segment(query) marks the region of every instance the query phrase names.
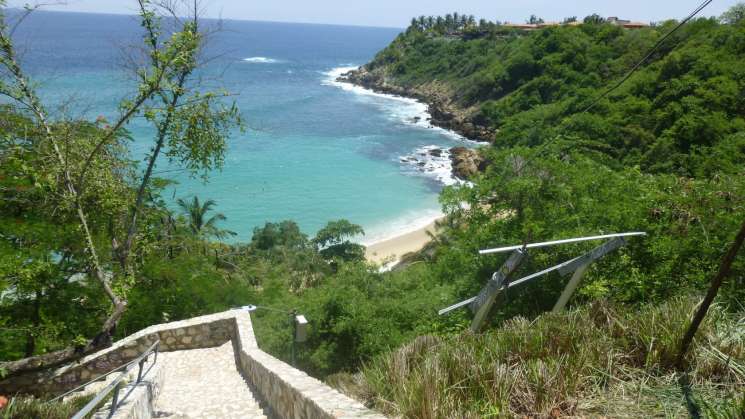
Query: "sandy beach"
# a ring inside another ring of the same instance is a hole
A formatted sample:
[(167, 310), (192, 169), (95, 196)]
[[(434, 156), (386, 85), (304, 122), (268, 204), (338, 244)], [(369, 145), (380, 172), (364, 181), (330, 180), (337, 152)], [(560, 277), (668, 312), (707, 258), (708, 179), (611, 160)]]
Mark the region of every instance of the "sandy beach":
[(436, 230), (435, 223), (442, 219), (438, 219), (424, 227), (401, 235), (369, 245), (366, 249), (366, 257), (368, 261), (380, 264), (398, 261), (403, 255), (420, 250), (431, 240), (428, 232), (435, 233)]

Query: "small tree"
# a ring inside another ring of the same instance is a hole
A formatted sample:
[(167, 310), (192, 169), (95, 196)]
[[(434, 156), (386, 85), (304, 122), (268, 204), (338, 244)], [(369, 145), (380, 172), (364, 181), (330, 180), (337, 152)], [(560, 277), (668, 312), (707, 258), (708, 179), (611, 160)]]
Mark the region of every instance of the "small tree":
[(588, 24), (602, 24), (606, 22), (606, 19), (597, 14), (593, 14), (584, 18), (583, 23)]
[(236, 235), (236, 233), (231, 231), (218, 228), (216, 223), (228, 219), (221, 213), (217, 213), (207, 219), (207, 213), (211, 211), (217, 203), (213, 200), (208, 200), (201, 204), (198, 197), (194, 196), (190, 202), (183, 199), (178, 199), (177, 203), (184, 213), (186, 217), (188, 227), (192, 234), (200, 238), (205, 238), (214, 237), (220, 239)]
[[(143, 56), (132, 59), (138, 85), (133, 94), (119, 104), (118, 114), (112, 122), (100, 117), (95, 123), (58, 120), (51, 115), (18, 61), (12, 38), (15, 25), (9, 25), (2, 12), (7, 2), (0, 0), (0, 95), (15, 105), (33, 125), (31, 129), (36, 135), (32, 149), (39, 155), (33, 170), (49, 178), (47, 199), (43, 200), (58, 215), (74, 220), (76, 241), (84, 246), (83, 271), (100, 284), (100, 290), (111, 303), (97, 335), (85, 342), (57, 351), (12, 362), (0, 363), (0, 368), (10, 375), (47, 368), (71, 361), (110, 344), (117, 325), (127, 307), (127, 293), (138, 276), (138, 258), (132, 258), (133, 253), (145, 252), (139, 219), (146, 208), (153, 185), (153, 172), (157, 162), (164, 157), (179, 162), (190, 172), (204, 175), (212, 169), (221, 167), (229, 132), (240, 120), (236, 106), (225, 105), (221, 99), (225, 93), (201, 90), (198, 78), (194, 76), (207, 35), (199, 25), (198, 0), (138, 0), (144, 44)], [(134, 117), (142, 117), (154, 126), (155, 132), (150, 149), (144, 159), (144, 172), (130, 181), (112, 166), (118, 161), (112, 152), (125, 146), (123, 140), (127, 135), (124, 128)], [(107, 229), (99, 219), (99, 207), (107, 208)], [(87, 125), (99, 128), (80, 136), (77, 127)]]
[(739, 2), (733, 6), (727, 11), (721, 15), (720, 20), (722, 23), (735, 25), (745, 19), (745, 3)]
[(349, 238), (359, 235), (364, 235), (364, 231), (361, 226), (354, 224), (344, 219), (330, 222), (324, 228), (319, 231), (313, 241), (316, 246), (323, 257), (328, 260), (339, 259), (346, 261), (363, 260), (365, 255), (365, 247), (359, 244), (350, 242)]
[(537, 15), (531, 15), (527, 22), (529, 24), (541, 24), (545, 23), (544, 19), (541, 18), (536, 16)]

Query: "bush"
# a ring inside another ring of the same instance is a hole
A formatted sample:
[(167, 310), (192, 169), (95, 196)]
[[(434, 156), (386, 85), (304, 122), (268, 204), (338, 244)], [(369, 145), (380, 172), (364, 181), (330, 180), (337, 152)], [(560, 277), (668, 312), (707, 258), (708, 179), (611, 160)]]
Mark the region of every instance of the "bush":
[[(507, 322), (501, 328), (478, 336), (466, 334), (449, 338), (422, 336), (403, 347), (380, 357), (365, 367), (360, 377), (346, 380), (346, 389), (387, 414), (423, 418), (448, 417), (521, 416), (540, 417), (561, 415), (647, 417), (663, 410), (674, 416), (687, 414), (683, 397), (670, 364), (677, 352), (679, 340), (699, 299), (687, 297), (673, 299), (660, 305), (647, 305), (639, 309), (599, 302), (581, 309), (560, 314), (546, 314), (531, 322), (519, 316)], [(714, 406), (728, 399), (734, 407), (745, 382), (745, 313), (730, 315), (720, 306), (715, 306), (701, 329), (688, 358), (693, 395), (699, 404)], [(344, 378), (336, 377), (335, 382), (345, 382)], [(663, 396), (665, 392), (675, 393), (672, 397)]]

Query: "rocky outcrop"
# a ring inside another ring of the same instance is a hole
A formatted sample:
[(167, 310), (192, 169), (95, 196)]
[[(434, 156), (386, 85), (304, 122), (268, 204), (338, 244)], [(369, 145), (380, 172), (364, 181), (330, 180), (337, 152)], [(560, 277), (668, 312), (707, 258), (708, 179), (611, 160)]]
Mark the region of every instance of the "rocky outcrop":
[(454, 147), (450, 149), (450, 157), (452, 164), (453, 174), (460, 179), (467, 179), (473, 176), (479, 172), (485, 170), (485, 161), (476, 150), (463, 147)]
[(473, 109), (465, 109), (452, 101), (452, 95), (442, 86), (435, 83), (411, 88), (397, 85), (384, 75), (383, 71), (379, 70), (369, 71), (365, 66), (341, 76), (338, 81), (347, 82), (378, 92), (416, 99), (428, 105), (428, 111), (431, 116), (430, 123), (435, 126), (451, 130), (471, 140), (485, 142), (492, 142), (496, 132), (486, 124), (482, 123)]

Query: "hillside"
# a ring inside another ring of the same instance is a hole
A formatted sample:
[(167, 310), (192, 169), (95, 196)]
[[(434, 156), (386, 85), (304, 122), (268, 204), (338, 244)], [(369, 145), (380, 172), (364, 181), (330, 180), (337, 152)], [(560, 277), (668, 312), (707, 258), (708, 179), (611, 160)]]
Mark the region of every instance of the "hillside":
[[(697, 19), (682, 27), (622, 85), (597, 103), (593, 101), (622, 78), (677, 22), (672, 21), (631, 31), (589, 16), (584, 23), (523, 31), (484, 21), (451, 17), (419, 18), (372, 61), (342, 79), (381, 92), (417, 98), (429, 104), (434, 124), (492, 144), (479, 149), (486, 167), (471, 177), (473, 188), (446, 188), (440, 199), (449, 215), (449, 228), (435, 247), (421, 256), (438, 278), (453, 285), (461, 298), (473, 295), (502, 261), (477, 256), (477, 250), (498, 243), (519, 243), (547, 237), (576, 237), (590, 232), (645, 231), (650, 235), (595, 266), (574, 300), (578, 311), (559, 316), (546, 314), (566, 280), (545, 280), (510, 293), (493, 313), (495, 327), (481, 336), (443, 334), (453, 325), (440, 325), (434, 335), (422, 337), (367, 364), (359, 374), (334, 376), (337, 386), (387, 413), (409, 417), (560, 416), (564, 415), (626, 417), (700, 415), (738, 418), (742, 411), (742, 374), (709, 369), (718, 339), (704, 331), (688, 362), (690, 376), (678, 373), (670, 363), (683, 330), (696, 305), (696, 297), (706, 285), (745, 213), (745, 19)], [(741, 318), (745, 264), (740, 256), (718, 300), (723, 310), (713, 331), (732, 326), (724, 353), (737, 364), (742, 357), (732, 344), (744, 337), (742, 321), (727, 322), (726, 317)], [(532, 271), (571, 258), (572, 251), (554, 249), (530, 254)]]
[[(412, 25), (369, 63), (345, 77), (352, 82), (381, 91), (419, 98), (430, 104), (434, 124), (454, 129), (468, 137), (489, 141), (500, 147), (537, 145), (557, 136), (571, 139), (573, 146), (600, 152), (627, 166), (640, 165), (644, 171), (676, 173), (689, 176), (708, 175), (716, 168), (729, 168), (742, 162), (745, 143), (745, 74), (742, 63), (745, 58), (745, 24), (721, 24), (716, 19), (699, 19), (685, 26), (666, 41), (658, 52), (620, 88), (586, 114), (581, 113), (599, 94), (621, 78), (677, 22), (669, 21), (650, 28), (630, 30), (610, 24), (589, 24), (551, 27), (534, 31), (522, 31), (485, 22), (452, 27)], [(716, 162), (709, 161), (709, 156), (716, 156)]]

